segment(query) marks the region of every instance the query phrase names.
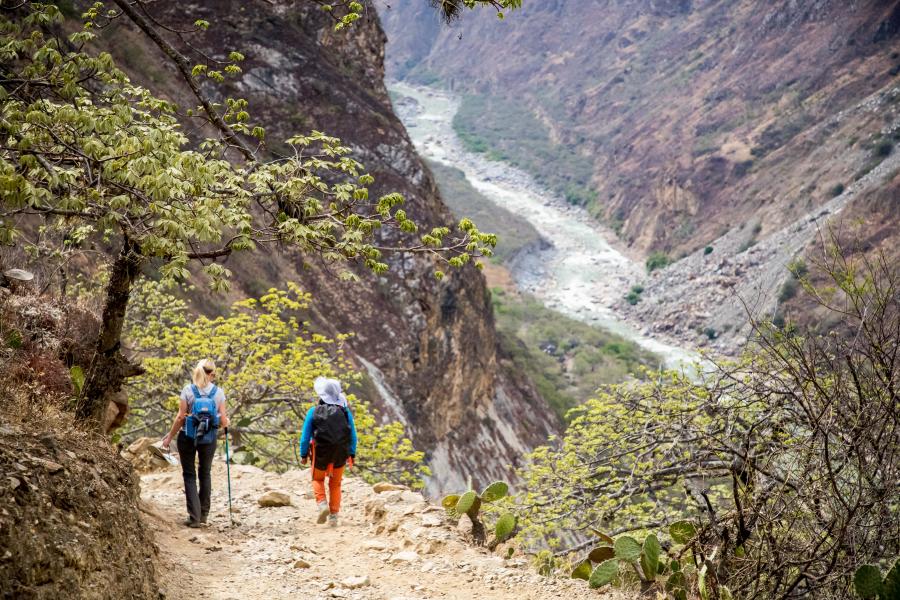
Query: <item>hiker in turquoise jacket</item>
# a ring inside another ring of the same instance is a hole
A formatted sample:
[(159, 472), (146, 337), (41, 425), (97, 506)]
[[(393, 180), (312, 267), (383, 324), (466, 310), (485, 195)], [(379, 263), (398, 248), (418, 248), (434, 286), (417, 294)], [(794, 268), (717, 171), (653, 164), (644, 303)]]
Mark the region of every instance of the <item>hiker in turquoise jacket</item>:
[[(357, 434), (352, 414), (338, 380), (319, 377), (314, 381), (314, 387), (319, 399), (318, 404), (308, 410), (304, 422), (300, 443), (301, 463), (305, 465), (312, 455), (312, 482), (318, 513), (317, 522), (321, 524), (328, 520), (331, 526), (337, 526), (337, 515), (340, 509), (342, 476), (345, 465), (352, 467), (356, 455), (357, 441)], [(328, 490), (328, 501), (326, 501), (325, 477), (329, 477)]]

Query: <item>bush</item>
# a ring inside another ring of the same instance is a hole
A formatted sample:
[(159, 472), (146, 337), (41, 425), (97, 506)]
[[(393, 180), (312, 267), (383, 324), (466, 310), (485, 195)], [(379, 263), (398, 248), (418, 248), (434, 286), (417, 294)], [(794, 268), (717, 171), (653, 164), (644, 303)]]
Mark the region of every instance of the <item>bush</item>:
[(842, 183), (837, 183), (830, 189), (829, 193), (832, 198), (836, 197), (842, 194), (845, 190), (845, 185)]
[(881, 158), (885, 158), (891, 154), (893, 149), (893, 143), (889, 140), (882, 140), (875, 145), (874, 152), (874, 156)]
[(704, 255), (708, 255), (712, 253), (714, 249), (713, 248), (712, 246), (706, 246), (704, 249)]
[(784, 303), (790, 300), (796, 296), (799, 286), (799, 282), (795, 277), (791, 276), (785, 281), (780, 290), (778, 297), (778, 303)]
[(739, 591), (742, 598), (847, 598), (856, 570), (865, 563), (887, 567), (900, 549), (900, 517), (895, 486), (900, 477), (900, 429), (896, 400), (900, 393), (900, 341), (896, 333), (900, 328), (900, 265), (888, 260), (847, 259), (840, 247), (829, 249), (817, 266), (835, 293), (811, 295), (821, 310), (840, 317), (840, 331), (817, 337), (812, 330), (793, 333), (753, 320), (754, 342), (739, 360), (697, 369), (692, 376), (670, 371), (641, 382), (608, 387), (570, 413), (570, 426), (559, 443), (536, 449), (524, 463), (520, 520), (526, 542), (558, 548), (561, 557), (576, 531), (586, 536), (592, 531), (652, 531), (660, 524), (687, 519), (700, 524), (684, 541), (698, 566), (691, 573), (705, 574), (707, 581)]
[(646, 268), (648, 273), (649, 273), (655, 270), (664, 268), (672, 262), (669, 256), (665, 253), (660, 251), (655, 251), (646, 259)]

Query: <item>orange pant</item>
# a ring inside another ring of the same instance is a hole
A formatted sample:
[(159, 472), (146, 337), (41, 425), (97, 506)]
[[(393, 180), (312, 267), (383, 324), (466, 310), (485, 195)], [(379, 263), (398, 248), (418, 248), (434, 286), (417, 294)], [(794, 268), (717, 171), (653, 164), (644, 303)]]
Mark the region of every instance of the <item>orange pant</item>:
[(318, 504), (326, 499), (325, 479), (330, 471), (330, 476), (328, 485), (329, 491), (329, 509), (332, 514), (338, 513), (340, 509), (341, 497), (341, 484), (344, 467), (335, 468), (331, 467), (327, 470), (321, 470), (313, 468), (312, 480), (312, 485), (316, 501)]

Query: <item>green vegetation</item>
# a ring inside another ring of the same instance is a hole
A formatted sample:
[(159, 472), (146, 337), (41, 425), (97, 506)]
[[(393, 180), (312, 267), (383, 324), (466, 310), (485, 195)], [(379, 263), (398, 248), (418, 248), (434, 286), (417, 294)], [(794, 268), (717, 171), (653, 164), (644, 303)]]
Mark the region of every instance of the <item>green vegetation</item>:
[(564, 417), (568, 410), (578, 405), (602, 385), (624, 381), (641, 375), (641, 367), (657, 368), (660, 359), (631, 342), (604, 330), (567, 317), (544, 306), (529, 296), (519, 297), (494, 288), (492, 294), (496, 323), (503, 351), (511, 357), (518, 372), (528, 372), (542, 396), (560, 417)]
[[(64, 17), (55, 5), (25, 4), (14, 14), (5, 10), (0, 17), (0, 41), (5, 79), (19, 83), (3, 87), (3, 132), (10, 141), (0, 156), (0, 188), (5, 216), (0, 222), (0, 243), (26, 247), (31, 255), (49, 257), (51, 271), (80, 255), (112, 264), (95, 358), (78, 399), (78, 417), (100, 426), (110, 393), (120, 389), (127, 375), (120, 349), (121, 330), (133, 285), (142, 271), (170, 282), (184, 282), (195, 276), (188, 265), (197, 265), (216, 291), (226, 290), (231, 272), (223, 262), (231, 255), (274, 244), (336, 263), (353, 262), (377, 274), (389, 269), (376, 231), (393, 230), (403, 251), (432, 253), (440, 263), (459, 268), (478, 256), (489, 256), (497, 236), (480, 233), (471, 221), (462, 218), (455, 230), (439, 226), (422, 233), (402, 208), (403, 196), (393, 193), (370, 200), (368, 187), (375, 181), (339, 140), (319, 132), (288, 137), (286, 158), (272, 160), (262, 152), (265, 129), (252, 121), (246, 99), (226, 96), (234, 87), (222, 88), (223, 97), (216, 103), (204, 91), (240, 74), (243, 54), (222, 48), (224, 61), (196, 64), (178, 51), (142, 12), (145, 6), (118, 0), (116, 18), (127, 21), (165, 52), (190, 86), (201, 108), (191, 112), (197, 132), (206, 130), (212, 136), (195, 145), (181, 128), (175, 105), (130, 82), (109, 54), (91, 50), (96, 30), (113, 18), (99, 2), (85, 12), (86, 25), (61, 41), (58, 28)], [(351, 1), (336, 17), (338, 29), (356, 20), (363, 5)], [(35, 246), (24, 232), (43, 231)], [(201, 19), (193, 25), (199, 34), (211, 25)], [(343, 277), (357, 277), (348, 268)], [(501, 0), (510, 7), (518, 0)]]
[[(464, 514), (468, 516), (472, 525), (472, 536), (475, 543), (480, 546), (486, 543), (486, 533), (484, 524), (481, 518), (480, 511), (484, 505), (497, 502), (505, 498), (509, 490), (509, 485), (502, 481), (496, 481), (489, 485), (479, 494), (473, 490), (469, 490), (461, 494), (452, 494), (442, 498), (442, 505), (451, 517), (458, 518)], [(493, 550), (500, 544), (510, 539), (516, 534), (517, 526), (517, 518), (510, 512), (506, 511), (501, 513), (496, 520), (494, 527), (494, 537), (488, 545), (489, 550)]]
[(842, 195), (845, 190), (845, 185), (842, 183), (836, 183), (829, 191), (829, 195), (833, 198)]
[[(562, 439), (534, 451), (520, 474), (524, 482), (515, 502), (523, 543), (549, 550), (561, 559), (589, 546), (571, 547), (574, 532), (588, 538), (600, 531), (617, 531), (618, 539), (605, 538), (588, 565), (579, 557), (574, 574), (599, 586), (612, 582), (648, 590), (672, 581), (659, 597), (684, 598), (675, 588), (706, 598), (728, 598), (725, 586), (746, 598), (790, 597), (798, 589), (810, 597), (846, 598), (860, 565), (868, 563), (893, 573), (889, 562), (897, 557), (900, 506), (895, 492), (900, 463), (900, 429), (896, 414), (900, 380), (899, 298), (900, 271), (896, 262), (851, 254), (836, 243), (825, 249), (811, 270), (828, 281), (809, 295), (818, 309), (841, 317), (840, 326), (818, 336), (814, 331), (782, 330), (767, 322), (753, 321), (753, 343), (737, 361), (719, 361), (690, 375), (668, 371), (642, 381), (604, 387), (596, 396), (569, 412), (569, 426)], [(679, 563), (661, 567), (653, 541), (644, 545), (628, 533), (648, 534), (664, 523), (683, 523), (658, 540)], [(892, 576), (867, 566), (857, 577), (858, 589), (865, 598), (876, 598)], [(805, 274), (806, 264), (796, 262), (791, 271)]]
[(649, 273), (655, 270), (664, 268), (673, 262), (669, 255), (660, 251), (655, 251), (646, 259), (646, 267), (648, 273)]
[[(337, 377), (352, 386), (362, 381), (340, 348), (349, 335), (338, 335), (334, 340), (306, 329), (311, 296), (290, 283), (286, 291), (270, 290), (259, 298), (236, 302), (224, 316), (213, 318), (192, 314), (184, 301), (174, 296), (164, 284), (146, 281), (138, 285), (126, 326), (128, 346), (143, 356), (144, 375), (129, 380), (128, 389), (130, 411), (127, 441), (143, 435), (163, 436), (178, 406), (178, 394), (198, 356), (212, 358), (218, 367), (218, 382), (228, 393), (231, 428), (236, 444), (235, 461), (280, 471), (296, 465), (296, 440), (308, 408), (313, 380), (318, 376)], [(388, 479), (422, 488), (422, 477), (428, 475), (423, 453), (415, 450), (400, 423), (379, 424), (368, 403), (349, 394), (358, 432), (359, 470), (368, 481)], [(235, 341), (240, 340), (240, 351), (235, 350)]]
[(860, 566), (854, 574), (854, 590), (859, 597), (865, 600), (895, 600), (900, 597), (900, 559), (896, 559), (886, 576), (883, 576), (881, 571), (877, 566), (869, 564)]
[(523, 248), (540, 242), (540, 236), (528, 220), (497, 205), (486, 198), (471, 185), (461, 170), (434, 162), (428, 162), (440, 189), (443, 199), (455, 216), (467, 215), (485, 229), (491, 231), (502, 231), (495, 249), (493, 258), (499, 262), (504, 262), (512, 257)]
[(706, 246), (704, 249), (704, 255), (708, 255), (712, 253), (714, 250), (715, 249), (711, 246)]
[(636, 285), (633, 286), (625, 297), (626, 301), (631, 305), (635, 305), (641, 300), (641, 295), (644, 290), (643, 286)]
[(594, 202), (598, 197), (591, 184), (593, 165), (591, 159), (564, 145), (555, 143), (551, 138), (549, 130), (528, 108), (513, 100), (497, 96), (469, 95), (464, 98), (453, 121), (454, 128), (464, 145), (469, 151), (486, 154), (489, 159), (507, 162), (532, 174), (538, 182), (561, 195), (570, 203), (585, 206)]

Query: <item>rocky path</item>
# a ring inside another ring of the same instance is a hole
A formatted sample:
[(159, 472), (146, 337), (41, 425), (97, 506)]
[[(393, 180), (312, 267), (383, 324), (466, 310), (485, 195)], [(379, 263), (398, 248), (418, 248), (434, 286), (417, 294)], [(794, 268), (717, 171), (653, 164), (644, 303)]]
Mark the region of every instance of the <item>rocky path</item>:
[[(425, 502), (420, 494), (397, 490), (376, 493), (372, 487), (353, 477), (345, 480), (341, 524), (336, 528), (314, 524), (308, 470), (295, 470), (278, 476), (250, 466), (232, 465), (232, 480), (236, 525), (229, 524), (224, 463), (216, 461), (213, 472), (214, 492), (210, 527), (194, 530), (179, 525), (185, 514), (180, 471), (175, 468), (142, 476), (142, 499), (148, 525), (153, 529), (160, 552), (160, 578), (165, 597), (170, 600), (192, 600), (198, 597), (226, 600), (255, 600), (289, 598), (342, 598), (374, 600), (487, 599), (621, 599), (616, 592), (602, 594), (589, 590), (585, 582), (541, 577), (532, 570), (526, 558), (518, 555), (508, 560), (469, 546), (455, 524), (448, 522), (442, 510)], [(285, 492), (290, 500), (289, 506), (260, 507), (258, 498), (271, 491)]]

